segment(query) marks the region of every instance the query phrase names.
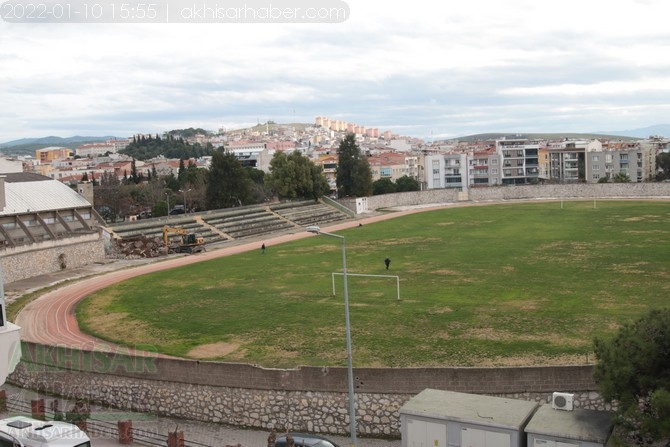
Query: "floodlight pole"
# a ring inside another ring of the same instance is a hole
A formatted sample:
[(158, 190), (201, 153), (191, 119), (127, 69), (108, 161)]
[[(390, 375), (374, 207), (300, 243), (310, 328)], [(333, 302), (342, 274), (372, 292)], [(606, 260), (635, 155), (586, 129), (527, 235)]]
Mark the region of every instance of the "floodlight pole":
[(189, 213), (187, 205), (186, 194), (191, 191), (190, 187), (188, 190), (181, 190), (180, 188), (179, 192), (182, 192), (184, 196), (184, 209), (186, 214), (188, 214)]
[(353, 380), (352, 349), (349, 307), (348, 290), (346, 260), (346, 250), (345, 237), (340, 235), (335, 234), (322, 231), (318, 226), (308, 226), (305, 231), (319, 235), (319, 234), (338, 238), (342, 240), (343, 276), (344, 299), (345, 309), (345, 324), (347, 352), (348, 370), (348, 389), (351, 447), (356, 447), (356, 431), (355, 408), (355, 398)]

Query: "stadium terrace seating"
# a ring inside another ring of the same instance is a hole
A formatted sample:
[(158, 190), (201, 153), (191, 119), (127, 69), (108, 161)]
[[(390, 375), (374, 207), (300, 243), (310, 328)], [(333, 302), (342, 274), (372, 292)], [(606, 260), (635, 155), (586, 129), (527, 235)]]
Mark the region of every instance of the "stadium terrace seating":
[(320, 202), (307, 201), (307, 202), (280, 204), (269, 207), (272, 211), (286, 219), (293, 222), (297, 225), (303, 227), (314, 225), (318, 225), (322, 226), (326, 224), (343, 220), (349, 217), (341, 211), (327, 204)]
[[(206, 243), (223, 242), (226, 238), (222, 235), (214, 231), (209, 227), (197, 221), (196, 216), (172, 216), (168, 219), (162, 218), (146, 219), (134, 222), (117, 225), (113, 225), (109, 227), (117, 238), (123, 239), (127, 239), (140, 236), (148, 238), (163, 238), (163, 227), (166, 225), (173, 227), (183, 228), (205, 238)], [(176, 239), (177, 235), (171, 234), (169, 238)]]
[(270, 205), (259, 205), (239, 207), (184, 215), (139, 220), (134, 222), (112, 225), (108, 227), (116, 238), (127, 239), (140, 236), (145, 237), (163, 237), (162, 229), (164, 225), (186, 229), (203, 237), (208, 244), (261, 236), (297, 229), (311, 225), (322, 225), (345, 220), (351, 218), (345, 212), (323, 202), (307, 201), (281, 203)]

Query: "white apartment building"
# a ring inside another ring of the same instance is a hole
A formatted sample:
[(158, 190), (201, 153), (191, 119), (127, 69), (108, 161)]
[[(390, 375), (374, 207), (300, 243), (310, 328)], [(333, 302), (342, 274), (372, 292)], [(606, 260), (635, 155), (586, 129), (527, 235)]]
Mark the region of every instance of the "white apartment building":
[(445, 154), (439, 154), (427, 155), (424, 162), (425, 170), (425, 182), (427, 189), (454, 188), (463, 188), (469, 185), (468, 176), (467, 154), (463, 153), (447, 153)]
[(96, 143), (84, 144), (77, 147), (75, 151), (76, 155), (83, 158), (92, 158), (103, 155), (109, 153), (117, 153), (119, 145), (114, 143), (106, 142)]
[(249, 144), (224, 146), (224, 150), (228, 153), (234, 154), (242, 164), (244, 166), (254, 167), (265, 172), (269, 172), (271, 159), (275, 152), (274, 150), (269, 150), (266, 143), (253, 143)]
[(508, 185), (528, 184), (537, 182), (539, 179), (539, 159), (540, 141), (536, 140), (520, 139), (502, 139), (496, 141), (496, 150), (501, 158), (501, 184)]

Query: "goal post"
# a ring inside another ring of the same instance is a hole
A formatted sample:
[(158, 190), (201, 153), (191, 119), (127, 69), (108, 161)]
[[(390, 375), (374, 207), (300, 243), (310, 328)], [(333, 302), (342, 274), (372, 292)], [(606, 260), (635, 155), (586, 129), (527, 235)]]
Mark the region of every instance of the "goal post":
[[(393, 275), (383, 275), (363, 274), (347, 273), (347, 276), (367, 277), (390, 278), (396, 278), (397, 297), (397, 301), (400, 301), (400, 293), (399, 276)], [(344, 276), (344, 273), (338, 272), (334, 272), (331, 274), (332, 280), (332, 292), (333, 296), (336, 295), (335, 280), (335, 275)]]

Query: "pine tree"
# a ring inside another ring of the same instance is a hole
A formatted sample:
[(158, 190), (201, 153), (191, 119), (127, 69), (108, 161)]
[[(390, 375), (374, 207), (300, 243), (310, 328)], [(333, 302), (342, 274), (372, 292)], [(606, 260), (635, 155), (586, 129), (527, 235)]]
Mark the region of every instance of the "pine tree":
[(338, 155), (339, 159), (336, 174), (336, 184), (339, 197), (362, 197), (371, 195), (372, 191), (372, 172), (368, 161), (362, 153), (355, 140), (355, 134), (349, 133), (341, 142), (338, 149)]
[(207, 209), (225, 208), (247, 204), (250, 200), (251, 184), (248, 173), (241, 164), (234, 154), (225, 154), (220, 151), (215, 151), (212, 157), (210, 168), (207, 179), (206, 200)]

